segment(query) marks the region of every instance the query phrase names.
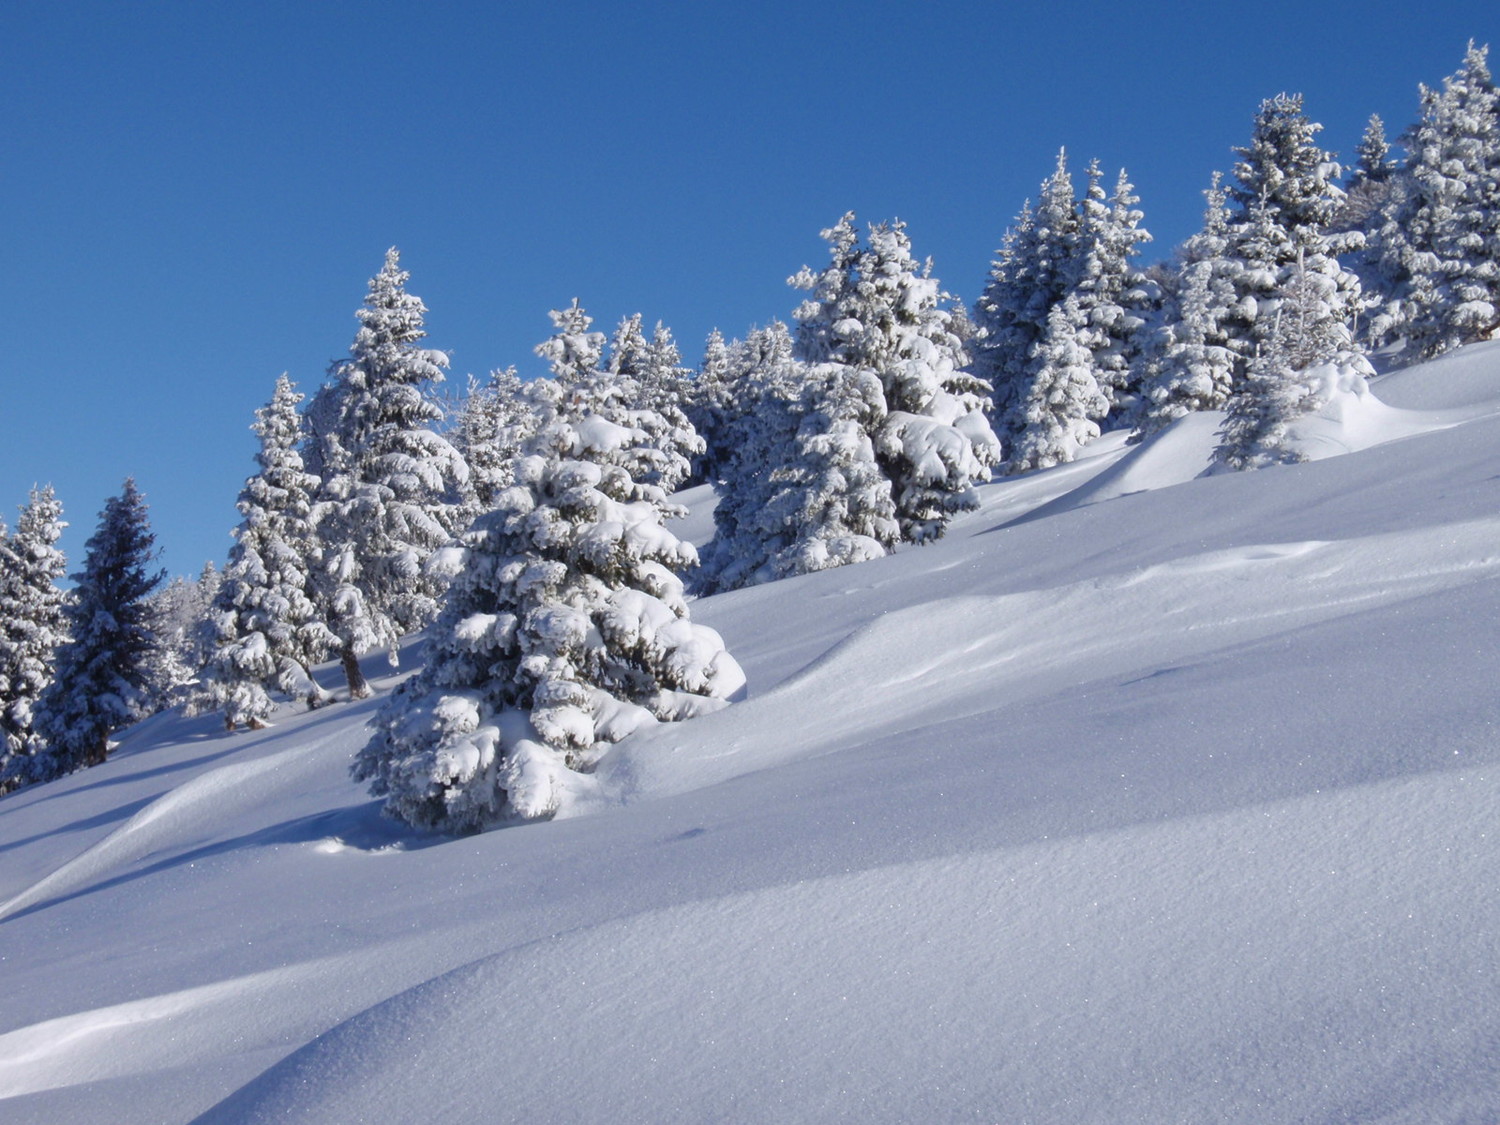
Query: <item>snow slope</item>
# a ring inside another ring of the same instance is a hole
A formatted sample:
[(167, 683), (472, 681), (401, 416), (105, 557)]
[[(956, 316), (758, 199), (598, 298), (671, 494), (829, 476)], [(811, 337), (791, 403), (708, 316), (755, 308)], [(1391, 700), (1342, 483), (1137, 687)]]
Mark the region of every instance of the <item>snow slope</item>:
[[(713, 716), (648, 732), (616, 747), (557, 820), (458, 840), (413, 837), (385, 819), (345, 772), (375, 701), (285, 716), (270, 731), (226, 736), (212, 720), (161, 716), (132, 731), (106, 765), (0, 801), (0, 1120), (19, 1122), (966, 1120), (1025, 1122), (1323, 1121), (1488, 1122), (1500, 1119), (1499, 693), (1500, 537), (1500, 345), (1480, 345), (1343, 395), (1299, 432), (1310, 464), (1205, 477), (1215, 418), (1192, 417), (1139, 447), (1107, 434), (1080, 463), (983, 488), (984, 505), (933, 547), (696, 602), (693, 617), (721, 631), (749, 676), (749, 699)], [(704, 534), (706, 495), (687, 524)]]

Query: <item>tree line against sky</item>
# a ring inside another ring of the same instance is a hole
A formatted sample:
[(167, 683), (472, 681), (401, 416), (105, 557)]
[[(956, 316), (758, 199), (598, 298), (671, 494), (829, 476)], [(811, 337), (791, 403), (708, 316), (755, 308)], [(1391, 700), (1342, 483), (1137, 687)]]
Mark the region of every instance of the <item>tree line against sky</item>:
[[(572, 777), (632, 730), (722, 708), (745, 682), (718, 634), (691, 621), (688, 598), (868, 560), (940, 537), (987, 479), (1064, 464), (1106, 430), (1145, 440), (1191, 412), (1223, 411), (1214, 469), (1240, 470), (1297, 460), (1287, 426), (1322, 405), (1337, 385), (1372, 374), (1371, 354), (1394, 366), (1431, 357), (1500, 328), (1500, 103), (1483, 48), (1473, 46), (1441, 88), (1422, 88), (1420, 118), (1403, 135), (1399, 160), (1373, 117), (1347, 174), (1318, 141), (1298, 95), (1266, 99), (1229, 175), (1210, 178), (1202, 228), (1163, 262), (1140, 264), (1149, 235), (1131, 182), (1088, 164), (1077, 186), (1066, 153), (1017, 215), (972, 309), (946, 293), (898, 220), (859, 227), (852, 212), (823, 232), (830, 260), (788, 279), (804, 296), (792, 315), (729, 341), (715, 330), (696, 369), (687, 368), (668, 329), (628, 316), (608, 338), (577, 303), (552, 313), (554, 333), (536, 349), (550, 374), (524, 380), (511, 368), (474, 384), (446, 416), (436, 396), (448, 356), (423, 345), (425, 313), (393, 248), (371, 283), (351, 350), (309, 400), (283, 375), (253, 425), (261, 447), (237, 505), (242, 518), (226, 567), (162, 586), (143, 498), (131, 480), (106, 505), (71, 590), (62, 590), (61, 507), (50, 489), (35, 489), (13, 533), (0, 528), (0, 792), (104, 761), (114, 732), (163, 705), (220, 710), (229, 729), (264, 726), (280, 692), (315, 708), (333, 699), (312, 668), (337, 655), (352, 699), (369, 695), (359, 658), (428, 628), (425, 665), (388, 697), (353, 768), (395, 816), (419, 826), (459, 832), (555, 810)], [(697, 482), (716, 488), (715, 533), (702, 555), (670, 531), (674, 491)]]

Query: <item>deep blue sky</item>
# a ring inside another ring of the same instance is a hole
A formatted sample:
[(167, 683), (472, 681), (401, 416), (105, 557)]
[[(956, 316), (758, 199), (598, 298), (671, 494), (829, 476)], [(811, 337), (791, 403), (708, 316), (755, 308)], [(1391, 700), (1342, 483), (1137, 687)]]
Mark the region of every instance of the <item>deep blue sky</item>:
[(1396, 134), (1416, 117), (1418, 82), (1436, 84), (1458, 67), (1468, 38), (1500, 44), (1500, 10), (1478, 3), (1041, 4), (981, 3), (409, 3), (6, 2), (0, 9), (0, 209), (5, 223), (0, 291), (10, 341), (0, 354), (0, 514), (10, 526), (33, 481), (54, 483), (73, 525), (63, 543), (74, 569), (104, 501), (132, 474), (147, 498), (167, 567), (184, 574), (227, 556), (238, 488), (254, 466), (250, 421), (283, 370), (310, 392), (349, 345), (366, 282), (394, 243), (429, 309), (430, 344), (452, 351), (455, 383), (505, 364), (538, 371), (531, 348), (551, 330), (546, 312), (578, 296), (604, 330), (632, 311), (669, 324), (692, 363), (714, 324), (732, 336), (794, 308), (786, 276), (826, 256), (817, 232), (852, 207), (864, 221), (899, 216), (948, 289), (972, 302), (1011, 218), (1067, 146), (1079, 174), (1090, 156), (1132, 174), (1160, 255), (1196, 228), (1210, 171), (1227, 169), (1262, 97), (1301, 91), (1327, 145), (1349, 155), (1372, 111)]

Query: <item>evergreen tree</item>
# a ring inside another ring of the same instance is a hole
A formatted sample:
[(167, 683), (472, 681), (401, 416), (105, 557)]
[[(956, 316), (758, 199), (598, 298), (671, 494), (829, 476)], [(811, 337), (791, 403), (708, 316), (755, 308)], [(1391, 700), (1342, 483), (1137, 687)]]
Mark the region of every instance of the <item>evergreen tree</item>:
[(1189, 412), (1223, 409), (1233, 383), (1234, 362), (1223, 325), (1233, 312), (1236, 299), (1235, 280), (1240, 264), (1226, 255), (1230, 222), (1220, 175), (1215, 173), (1208, 191), (1203, 229), (1182, 245), (1177, 272), (1168, 285), (1161, 316), (1151, 333), (1150, 342), (1140, 362), (1143, 410), (1139, 426), (1141, 435), (1154, 433)]
[(979, 332), (972, 371), (992, 386), (992, 415), (1001, 438), (1010, 441), (1023, 425), (1017, 412), (1036, 372), (1036, 350), (1046, 334), (1049, 313), (1075, 287), (1081, 224), (1065, 153), (1061, 150), (1054, 173), (1042, 183), (1036, 213), (1026, 204), (1007, 234), (991, 271), (989, 282), (975, 306), (973, 320)]
[(977, 506), (973, 484), (987, 480), (1001, 449), (983, 414), (984, 383), (963, 371), (968, 361), (963, 340), (953, 332), (952, 298), (942, 291), (928, 264), (920, 265), (912, 256), (902, 222), (872, 224), (865, 245), (859, 242), (852, 211), (821, 235), (830, 243), (831, 264), (820, 272), (804, 267), (789, 283), (812, 294), (797, 309), (796, 357), (810, 364), (832, 362), (873, 373), (883, 387), (884, 409), (870, 414), (873, 429), (868, 434), (882, 470), (889, 480), (903, 539), (919, 543), (941, 536), (953, 514)]
[(1263, 101), (1257, 114), (1250, 144), (1240, 149), (1229, 194), (1233, 207), (1226, 254), (1240, 265), (1234, 275), (1237, 297), (1234, 313), (1222, 321), (1228, 347), (1235, 357), (1235, 379), (1243, 375), (1252, 356), (1268, 351), (1280, 303), (1299, 269), (1332, 279), (1335, 286), (1328, 299), (1333, 315), (1351, 325), (1363, 305), (1358, 277), (1338, 265), (1337, 255), (1360, 249), (1364, 239), (1356, 231), (1337, 236), (1330, 233), (1345, 200), (1336, 182), (1341, 170), (1331, 154), (1318, 147), (1314, 140), (1322, 127), (1305, 116), (1300, 95), (1280, 95)]
[(1045, 468), (1074, 460), (1082, 447), (1100, 434), (1098, 422), (1109, 409), (1109, 396), (1099, 381), (1089, 341), (1090, 332), (1076, 294), (1069, 294), (1048, 316), (1047, 334), (1035, 350), (1040, 365), (1015, 413), (1023, 424), (1013, 446), (1009, 464), (1010, 473)]
[(549, 312), (556, 331), (534, 351), (548, 362), (554, 378), (567, 388), (584, 381), (596, 380), (602, 368), (607, 339), (603, 333), (590, 331), (592, 320), (580, 306), (576, 297), (568, 309)]
[(1273, 330), (1229, 398), (1215, 462), (1234, 471), (1304, 460), (1303, 455), (1288, 443), (1288, 426), (1297, 419), (1318, 409), (1328, 400), (1331, 379), (1367, 376), (1374, 373), (1362, 356), (1353, 350), (1350, 331), (1343, 319), (1338, 279), (1334, 269), (1310, 270), (1304, 258), (1297, 266), (1278, 303)]
[(570, 770), (589, 770), (608, 746), (644, 724), (684, 718), (716, 709), (743, 684), (743, 676), (714, 631), (690, 623), (676, 570), (695, 563), (695, 552), (663, 527), (663, 518), (676, 513), (659, 487), (638, 483), (629, 466), (653, 463), (655, 451), (638, 448), (646, 433), (576, 409), (578, 398), (557, 382), (543, 380), (527, 386), (545, 422), (515, 464), (515, 484), (463, 535), (466, 559), (431, 634), (427, 666), (394, 693), (376, 721), (376, 733), (352, 767), (357, 780), (369, 780), (390, 814), (414, 825), (459, 832), (476, 830), (506, 814), (524, 817), (550, 816), (564, 796)]
[(1079, 253), (1075, 279), (1069, 295), (1074, 296), (1085, 329), (1082, 338), (1089, 348), (1095, 379), (1109, 400), (1110, 413), (1122, 419), (1133, 417), (1137, 388), (1132, 373), (1144, 345), (1143, 330), (1158, 295), (1133, 262), (1151, 236), (1140, 224), (1144, 214), (1134, 206), (1139, 200), (1123, 169), (1119, 174), (1113, 194), (1106, 197), (1096, 161), (1089, 166), (1087, 191), (1080, 207)]
[(1390, 158), (1390, 146), (1386, 138), (1383, 121), (1378, 114), (1372, 114), (1360, 142), (1356, 147), (1357, 162), (1351, 180), (1351, 185), (1384, 183), (1390, 179), (1398, 165)]
[(8, 792), (34, 777), (33, 762), (43, 746), (36, 729), (38, 701), (52, 680), (55, 650), (67, 640), (64, 617), (65, 595), (56, 583), (65, 571), (65, 559), (56, 544), (66, 523), (61, 520), (62, 509), (50, 486), (32, 490), (13, 535), (6, 535), (0, 522), (0, 793)]
[(106, 760), (110, 735), (143, 716), (148, 705), (147, 665), (156, 641), (151, 631), (149, 596), (165, 575), (148, 569), (154, 557), (154, 537), (149, 528), (146, 506), (132, 479), (126, 479), (122, 493), (106, 502), (97, 530), (85, 546), (83, 570), (71, 576), (76, 583), (65, 613), (70, 640), (57, 651), (54, 677), (39, 701), (37, 728), (47, 745), (34, 761), (36, 780), (47, 780)]
[(534, 350), (548, 361), (563, 400), (562, 408), (577, 418), (589, 413), (645, 436), (632, 443), (632, 475), (637, 482), (656, 486), (668, 493), (675, 491), (691, 472), (690, 458), (702, 453), (703, 445), (684, 413), (674, 405), (664, 413), (644, 405), (644, 393), (637, 374), (650, 359), (650, 346), (640, 331), (640, 317), (627, 318), (617, 335), (616, 346), (605, 364), (605, 335), (589, 331), (592, 320), (575, 299), (568, 310), (554, 310), (549, 314), (557, 331)]
[(671, 463), (681, 468), (668, 478), (649, 474), (642, 483), (659, 484), (669, 492), (675, 491), (689, 478), (692, 462), (706, 451), (706, 445), (683, 409), (686, 372), (681, 366), (679, 352), (669, 330), (658, 322), (650, 339), (643, 332), (640, 313), (623, 319), (612, 341), (607, 370), (614, 393), (633, 416), (628, 423), (646, 430), (648, 444), (671, 456)]
[(1379, 237), (1382, 213), (1390, 204), (1399, 186), (1400, 167), (1391, 157), (1382, 119), (1372, 114), (1360, 143), (1356, 147), (1357, 162), (1346, 183), (1346, 198), (1331, 229), (1338, 234), (1357, 232), (1365, 244), (1345, 255), (1349, 265), (1360, 277), (1367, 307), (1378, 303), (1378, 294), (1382, 292)]
[(1500, 100), (1487, 65), (1487, 48), (1471, 44), (1461, 68), (1437, 91), (1422, 87), (1422, 118), (1404, 139), (1410, 157), (1390, 188), (1370, 254), (1377, 287), (1388, 299), (1371, 324), (1370, 336), (1377, 341), (1405, 338), (1407, 352), (1415, 358), (1435, 355), (1500, 328)]
[(780, 344), (786, 335), (779, 323), (749, 339), (761, 338), (759, 363), (740, 382), (743, 411), (732, 430), (731, 455), (723, 465), (715, 514), (715, 536), (706, 549), (696, 588), (706, 594), (884, 556), (901, 538), (889, 481), (881, 469), (869, 436), (885, 408), (883, 388), (871, 371), (836, 363), (808, 365), (794, 359)]
[(242, 517), (223, 579), (209, 604), (208, 625), (207, 695), (213, 707), (223, 711), (227, 728), (263, 726), (275, 707), (266, 690), (269, 683), (315, 707), (327, 700), (327, 694), (316, 682), (310, 669), (341, 643), (320, 616), (312, 596), (314, 578), (309, 561), (314, 554), (311, 518), (319, 480), (305, 470), (299, 451), (305, 433), (297, 407), (304, 399), (284, 373), (277, 381), (271, 402), (258, 410), (252, 428), (261, 443), (255, 459), (260, 470), (245, 483), (236, 505)]
[(380, 272), (372, 279), (348, 359), (335, 363), (309, 412), (313, 431), (309, 468), (322, 479), (314, 520), (320, 547), (319, 613), (339, 639), (339, 652), (353, 699), (370, 694), (357, 658), (374, 647), (387, 645), (393, 662), (400, 635), (424, 626), (434, 618), (445, 577), (425, 565), (430, 556), (453, 537), (464, 514), (467, 468), (457, 450), (434, 429), (442, 414), (427, 388), (442, 380), (446, 354), (423, 348), (425, 304), (404, 289), (410, 274), (400, 269), (398, 252), (392, 247)]
[(196, 711), (195, 689), (199, 686), (199, 676), (213, 653), (210, 609), (224, 578), (211, 561), (206, 563), (197, 581), (190, 581), (180, 576), (156, 591), (149, 597), (151, 630), (155, 641), (147, 666), (149, 709), (153, 714), (184, 702), (190, 711)]
[(688, 385), (684, 410), (695, 430), (704, 441), (704, 449), (692, 471), (692, 478), (711, 482), (717, 479), (723, 465), (732, 452), (726, 443), (725, 434), (738, 410), (736, 402), (736, 361), (733, 351), (718, 328), (713, 328), (706, 342), (704, 355), (696, 376)]
[(878, 558), (889, 552), (900, 538), (901, 529), (891, 485), (868, 435), (892, 433), (878, 424), (886, 403), (881, 385), (869, 370), (831, 362), (807, 368), (795, 408), (796, 428), (790, 447), (791, 455), (771, 471), (764, 505), (756, 514), (765, 561), (749, 575), (748, 582), (772, 580)]
[(510, 465), (522, 442), (534, 429), (521, 392), (523, 384), (512, 367), (492, 372), (487, 383), (479, 385), (471, 378), (469, 391), (456, 415), (449, 438), (468, 466), (471, 503), (460, 522), (464, 526), (493, 506), (499, 496), (511, 483)]

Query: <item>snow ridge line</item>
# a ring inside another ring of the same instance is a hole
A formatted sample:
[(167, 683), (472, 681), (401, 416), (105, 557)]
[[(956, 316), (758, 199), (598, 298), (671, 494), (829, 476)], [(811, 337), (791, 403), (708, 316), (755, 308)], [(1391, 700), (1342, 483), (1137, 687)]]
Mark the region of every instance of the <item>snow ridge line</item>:
[(322, 737), (306, 745), (271, 754), (257, 760), (221, 766), (198, 775), (171, 789), (134, 814), (127, 822), (27, 888), (0, 904), (0, 921), (62, 890), (79, 886), (111, 865), (130, 861), (147, 853), (161, 834), (147, 830), (155, 823), (181, 810), (189, 810), (227, 791), (237, 790), (251, 780), (272, 773), (293, 762), (311, 757), (329, 742), (341, 737), (341, 732)]
[[(981, 952), (961, 936), (983, 928), (997, 957), (1057, 929), (1057, 917), (1072, 917), (1076, 933), (1124, 923), (1185, 955), (1211, 948), (1201, 935), (1221, 923), (1242, 928), (1248, 941), (1258, 924), (1241, 913), (1240, 881), (1228, 881), (1209, 920), (1172, 910), (1179, 888), (1255, 848), (1274, 851), (1276, 877), (1351, 901), (1349, 885), (1386, 881), (1390, 864), (1416, 866), (1415, 856), (1453, 855), (1470, 868), (1483, 866), (1482, 829), (1500, 803), (1500, 786), (1488, 772), (1461, 769), (1377, 782), (1168, 821), (802, 879), (629, 914), (496, 951), (398, 991), (328, 1028), (195, 1119), (193, 1125), (372, 1117), (395, 1102), (396, 1090), (424, 1068), (440, 1067), (519, 1012), (561, 1020), (612, 1027), (610, 1011), (658, 1002), (677, 986), (670, 971), (651, 961), (665, 933), (696, 932), (732, 935), (722, 954), (726, 996), (717, 1006), (689, 985), (670, 999), (697, 1014), (719, 1012), (723, 1033), (743, 1036), (744, 1050), (764, 1050), (765, 1038), (734, 1016), (735, 1000), (767, 987), (781, 989), (789, 1003), (836, 1009), (845, 974), (827, 971), (838, 945), (825, 939), (833, 920), (859, 927), (879, 960), (944, 947), (967, 968)], [(1354, 911), (1327, 908), (1328, 926), (1274, 926), (1262, 930), (1267, 947), (1287, 955), (1308, 932), (1324, 934), (1324, 945), (1364, 936), (1370, 923)], [(510, 1066), (519, 1036), (498, 1036), (496, 1069), (513, 1077), (517, 1112), (537, 1112), (541, 1102), (534, 1068)], [(1223, 973), (1210, 954), (1194, 958), (1189, 979), (1174, 986), (1183, 1011), (1211, 972)], [(1071, 899), (1051, 902), (1058, 870), (1085, 871)], [(1089, 980), (1064, 972), (1038, 986), (1088, 996)], [(560, 963), (589, 966), (591, 989), (537, 966)], [(918, 913), (896, 888), (926, 888)], [(1148, 855), (1154, 864), (1148, 887), (1134, 881)], [(1018, 906), (1042, 926), (1008, 924)], [(596, 1059), (597, 1042), (562, 1047)], [(457, 1102), (432, 1108), (467, 1121)], [(1307, 895), (1278, 897), (1293, 912)], [(983, 974), (1000, 985), (1005, 1000), (1005, 973)], [(1198, 1020), (1207, 1030), (1218, 1016)]]
[[(1079, 682), (1148, 671), (1158, 665), (1386, 605), (1500, 574), (1500, 520), (1484, 519), (1344, 540), (1246, 544), (1048, 588), (1004, 594), (938, 597), (864, 623), (773, 689), (679, 730), (628, 740), (604, 759), (592, 780), (597, 790), (563, 815), (712, 785), (740, 774), (859, 745), (874, 727), (889, 732), (918, 728), (974, 694), (981, 680), (987, 710), (1023, 701), (1067, 664)], [(876, 712), (857, 705), (872, 691), (885, 701)], [(788, 726), (800, 732), (794, 745), (782, 736)]]

